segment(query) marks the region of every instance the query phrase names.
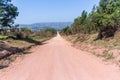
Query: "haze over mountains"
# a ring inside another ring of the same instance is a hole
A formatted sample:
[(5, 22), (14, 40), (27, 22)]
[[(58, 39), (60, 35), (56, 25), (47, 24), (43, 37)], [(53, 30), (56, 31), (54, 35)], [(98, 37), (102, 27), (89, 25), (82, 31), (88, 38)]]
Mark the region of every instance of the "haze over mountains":
[(32, 29), (33, 31), (37, 31), (43, 29), (49, 28), (53, 28), (57, 30), (60, 30), (67, 26), (69, 26), (73, 23), (71, 22), (43, 22), (45, 23), (41, 23), (27, 24), (20, 24), (20, 27), (24, 27)]

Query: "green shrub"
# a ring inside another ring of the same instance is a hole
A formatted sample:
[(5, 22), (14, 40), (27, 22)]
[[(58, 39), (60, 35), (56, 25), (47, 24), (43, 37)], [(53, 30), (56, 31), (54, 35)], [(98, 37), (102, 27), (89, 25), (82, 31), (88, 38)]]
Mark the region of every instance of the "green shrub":
[(57, 33), (57, 31), (55, 29), (51, 28), (46, 28), (48, 29), (40, 30), (40, 31), (35, 33), (36, 36), (45, 37), (52, 37), (56, 35)]
[(8, 39), (8, 36), (0, 36), (0, 40), (4, 40)]

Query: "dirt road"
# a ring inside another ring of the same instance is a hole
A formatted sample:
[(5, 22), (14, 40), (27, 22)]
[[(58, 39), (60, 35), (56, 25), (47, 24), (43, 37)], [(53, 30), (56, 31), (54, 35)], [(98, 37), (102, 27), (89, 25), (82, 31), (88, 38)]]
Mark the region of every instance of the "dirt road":
[(113, 65), (108, 65), (101, 61), (101, 60), (94, 56), (89, 54), (89, 53), (78, 50), (70, 46), (70, 43), (67, 42), (58, 35), (58, 36), (46, 42), (44, 43), (46, 44), (37, 47), (31, 50), (32, 54), (27, 55), (23, 60), (14, 62), (14, 64), (4, 70), (1, 70), (0, 73), (0, 80), (120, 80), (120, 72), (117, 67), (116, 67)]

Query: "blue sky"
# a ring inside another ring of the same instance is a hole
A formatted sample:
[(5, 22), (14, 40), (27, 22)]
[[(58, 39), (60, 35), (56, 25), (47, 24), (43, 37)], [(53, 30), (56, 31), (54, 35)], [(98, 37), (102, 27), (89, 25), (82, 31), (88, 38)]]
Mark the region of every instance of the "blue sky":
[(29, 24), (43, 22), (73, 22), (73, 21), (76, 17), (80, 16), (82, 11), (85, 10), (89, 12), (90, 12), (93, 6), (94, 5), (99, 3), (99, 0), (12, 0), (14, 5), (16, 5), (18, 7), (19, 11), (19, 15), (15, 21), (16, 23), (21, 24)]

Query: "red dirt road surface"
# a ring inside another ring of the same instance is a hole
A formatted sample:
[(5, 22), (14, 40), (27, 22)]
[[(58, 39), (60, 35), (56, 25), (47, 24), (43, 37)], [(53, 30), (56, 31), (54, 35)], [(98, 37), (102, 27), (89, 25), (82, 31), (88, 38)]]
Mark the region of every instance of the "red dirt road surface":
[(32, 53), (26, 56), (25, 57), (24, 59), (20, 61), (16, 61), (9, 67), (5, 69), (0, 71), (0, 80), (120, 80), (120, 72), (118, 68), (114, 65), (106, 64), (96, 57), (86, 52), (84, 52), (80, 50), (78, 50), (70, 46), (70, 45), (71, 44), (66, 41), (58, 34), (57, 37), (54, 38), (44, 43), (46, 44), (42, 45), (41, 45), (32, 49), (31, 51)]

